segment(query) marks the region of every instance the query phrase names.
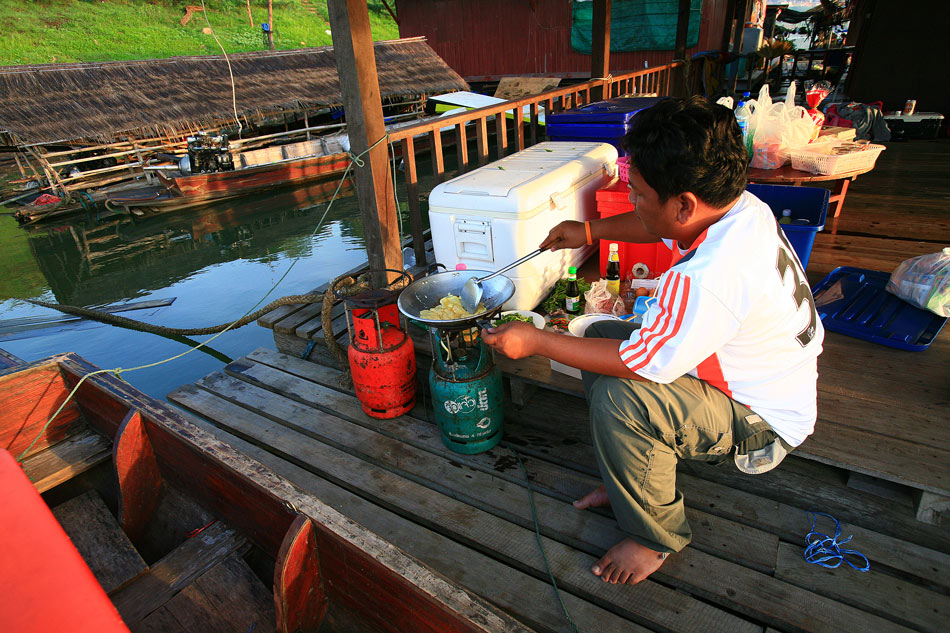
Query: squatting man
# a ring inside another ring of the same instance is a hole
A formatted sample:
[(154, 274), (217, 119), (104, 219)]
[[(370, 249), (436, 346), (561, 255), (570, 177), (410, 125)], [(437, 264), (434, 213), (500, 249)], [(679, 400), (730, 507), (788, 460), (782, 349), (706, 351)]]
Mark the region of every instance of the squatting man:
[(626, 538), (609, 549), (591, 569), (606, 582), (635, 584), (646, 578), (692, 540), (682, 497), (676, 486), (676, 462), (682, 458), (721, 463), (731, 455), (739, 470), (753, 475), (773, 469), (813, 431), (816, 415), (816, 364), (824, 334), (802, 266), (768, 206), (746, 190), (747, 155), (735, 117), (730, 109), (697, 98), (667, 99), (635, 115), (621, 143), (630, 158), (629, 195), (635, 211), (589, 222), (565, 221), (554, 227), (540, 245), (555, 250), (581, 247), (601, 239), (634, 243), (662, 243), (672, 251), (673, 266), (659, 278), (656, 303), (645, 313), (640, 328), (625, 321), (596, 321), (580, 339), (512, 322), (481, 332), (485, 343), (514, 359), (539, 354), (581, 370), (590, 412), (592, 440), (603, 484), (573, 504), (579, 509), (610, 505)]

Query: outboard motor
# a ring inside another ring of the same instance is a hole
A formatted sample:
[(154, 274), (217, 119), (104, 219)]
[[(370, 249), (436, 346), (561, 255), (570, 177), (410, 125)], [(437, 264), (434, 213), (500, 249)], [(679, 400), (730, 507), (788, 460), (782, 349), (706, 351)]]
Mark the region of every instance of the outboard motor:
[(213, 135), (204, 132), (200, 132), (195, 136), (187, 138), (188, 157), (192, 173), (213, 173), (219, 171), (229, 171), (234, 169), (233, 160), (229, 148), (227, 134)]

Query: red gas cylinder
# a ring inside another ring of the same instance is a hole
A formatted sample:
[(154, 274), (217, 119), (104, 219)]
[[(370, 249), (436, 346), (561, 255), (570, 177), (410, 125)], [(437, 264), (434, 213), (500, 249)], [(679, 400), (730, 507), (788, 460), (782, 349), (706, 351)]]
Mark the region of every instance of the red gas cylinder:
[(415, 402), (417, 376), (414, 346), (399, 324), (399, 315), (395, 301), (395, 294), (384, 291), (370, 291), (344, 300), (351, 319), (350, 342), (348, 358), (355, 391), (365, 413), (373, 418), (386, 419), (402, 415), (411, 410)]

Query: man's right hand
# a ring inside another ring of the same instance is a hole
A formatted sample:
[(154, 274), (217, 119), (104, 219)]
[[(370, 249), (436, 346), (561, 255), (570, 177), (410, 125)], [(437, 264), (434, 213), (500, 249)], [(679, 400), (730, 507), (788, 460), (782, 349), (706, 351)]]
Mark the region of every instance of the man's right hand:
[(560, 223), (550, 230), (549, 235), (540, 243), (540, 248), (547, 248), (553, 251), (568, 248), (578, 248), (587, 244), (587, 233), (583, 222), (569, 220)]

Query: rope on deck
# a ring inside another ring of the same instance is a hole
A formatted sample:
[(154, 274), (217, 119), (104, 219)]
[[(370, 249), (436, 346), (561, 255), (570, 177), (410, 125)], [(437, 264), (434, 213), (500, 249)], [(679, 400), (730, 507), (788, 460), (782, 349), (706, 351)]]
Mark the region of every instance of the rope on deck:
[[(831, 569), (838, 568), (843, 562), (859, 572), (868, 572), (870, 568), (870, 563), (866, 556), (854, 549), (841, 549), (840, 546), (852, 541), (853, 535), (839, 541), (841, 534), (841, 526), (839, 521), (831, 515), (823, 512), (809, 511), (808, 513), (812, 520), (811, 531), (805, 536), (806, 546), (804, 553), (804, 558), (807, 562)], [(830, 536), (816, 531), (819, 515), (834, 521), (835, 527), (834, 535)], [(849, 560), (848, 556), (854, 557), (858, 564)]]
[(32, 304), (57, 310), (65, 313), (119, 326), (151, 333), (186, 336), (204, 335), (219, 333), (229, 328), (234, 329), (242, 327), (278, 307), (286, 305), (316, 303), (324, 300), (324, 296), (321, 292), (312, 294), (288, 296), (276, 300), (264, 307), (232, 323), (227, 323), (201, 328), (174, 328), (151, 324), (101, 311), (83, 307), (52, 303), (31, 299), (26, 300)]

